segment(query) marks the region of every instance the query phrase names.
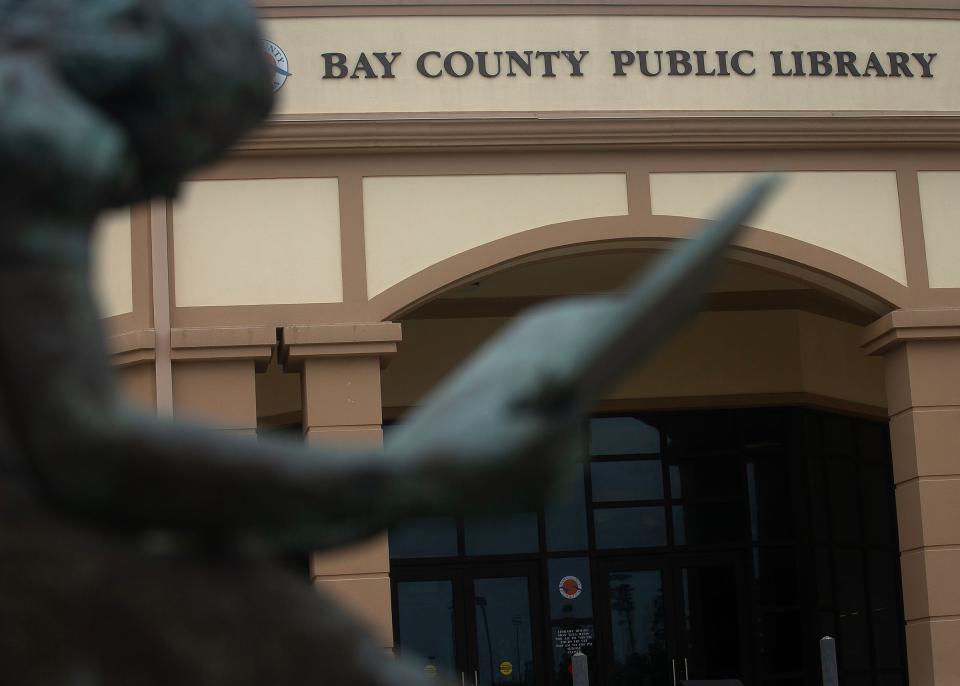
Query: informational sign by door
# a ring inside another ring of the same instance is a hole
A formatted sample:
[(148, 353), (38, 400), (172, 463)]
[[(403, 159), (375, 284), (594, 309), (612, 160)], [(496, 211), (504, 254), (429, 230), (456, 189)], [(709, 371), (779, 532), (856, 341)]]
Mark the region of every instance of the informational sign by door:
[(594, 640), (594, 630), (593, 625), (584, 624), (576, 626), (555, 626), (553, 630), (554, 648), (565, 652), (570, 655), (583, 650), (584, 647), (592, 644)]

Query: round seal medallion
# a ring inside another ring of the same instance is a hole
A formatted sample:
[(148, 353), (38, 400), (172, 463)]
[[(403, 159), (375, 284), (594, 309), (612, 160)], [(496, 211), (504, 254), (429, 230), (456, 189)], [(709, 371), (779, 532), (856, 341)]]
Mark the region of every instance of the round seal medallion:
[(574, 576), (566, 576), (560, 581), (558, 589), (560, 593), (564, 598), (572, 600), (578, 598), (581, 594), (583, 589), (581, 580)]
[(273, 72), (273, 91), (276, 92), (283, 86), (288, 77), (292, 75), (289, 69), (289, 65), (287, 57), (283, 50), (274, 42), (264, 39), (263, 42), (263, 48)]

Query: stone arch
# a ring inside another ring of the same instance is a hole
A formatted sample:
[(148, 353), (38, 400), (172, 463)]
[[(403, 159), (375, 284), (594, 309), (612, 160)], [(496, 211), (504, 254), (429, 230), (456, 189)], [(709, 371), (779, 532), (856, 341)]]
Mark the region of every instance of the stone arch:
[[(652, 249), (665, 249), (673, 242), (693, 235), (703, 221), (684, 217), (658, 216), (640, 220), (635, 216), (619, 216), (577, 220), (542, 226), (495, 240), (444, 259), (408, 277), (369, 300), (374, 317), (385, 320), (395, 319), (445, 290), (466, 280), (505, 269), (521, 260), (562, 248), (595, 246), (605, 251), (628, 242), (636, 249), (639, 245)], [(749, 227), (732, 246), (729, 259), (753, 265), (800, 280), (879, 316), (902, 306), (907, 300), (908, 288), (895, 280), (847, 257), (803, 241), (753, 227)]]

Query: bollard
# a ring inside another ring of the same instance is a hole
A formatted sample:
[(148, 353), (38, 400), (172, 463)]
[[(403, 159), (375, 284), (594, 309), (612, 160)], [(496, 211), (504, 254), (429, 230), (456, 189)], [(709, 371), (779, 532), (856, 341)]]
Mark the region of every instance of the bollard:
[(588, 657), (583, 653), (578, 651), (571, 657), (573, 681), (573, 686), (589, 686), (588, 663)]
[(837, 662), (836, 642), (831, 636), (825, 636), (820, 641), (821, 666), (822, 670), (822, 680), (823, 686), (839, 686), (839, 680)]

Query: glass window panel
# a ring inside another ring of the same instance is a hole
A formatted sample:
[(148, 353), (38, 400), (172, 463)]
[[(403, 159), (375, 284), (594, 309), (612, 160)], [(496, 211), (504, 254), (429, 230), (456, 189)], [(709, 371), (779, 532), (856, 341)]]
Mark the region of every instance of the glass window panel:
[(896, 533), (896, 522), (894, 512), (894, 484), (890, 473), (883, 464), (863, 463), (860, 468), (862, 484), (861, 492), (863, 505), (864, 539), (869, 543), (892, 545), (895, 541)]
[(666, 520), (664, 507), (640, 507), (638, 508), (606, 508), (594, 510), (596, 544), (598, 548), (624, 548), (666, 546)]
[(907, 683), (905, 675), (899, 673), (897, 674), (881, 674), (877, 676), (877, 686), (907, 686)]
[(825, 454), (830, 455), (851, 456), (855, 454), (855, 437), (853, 423), (851, 419), (837, 415), (821, 414), (822, 428), (822, 446)]
[(742, 433), (742, 440), (744, 447), (767, 449), (784, 445), (789, 437), (788, 433), (790, 412), (779, 408), (759, 409), (746, 411), (741, 415)]
[(864, 587), (867, 581), (864, 577), (864, 571), (862, 553), (857, 550), (848, 550), (838, 549), (834, 551), (836, 571), (835, 579), (837, 606), (841, 612), (862, 612), (865, 608), (865, 600)]
[(678, 454), (693, 455), (733, 450), (739, 447), (738, 423), (733, 412), (713, 411), (709, 412), (687, 412), (671, 416), (665, 423), (666, 444), (671, 453)]
[(752, 530), (755, 541), (792, 540), (795, 534), (794, 521), (794, 508), (791, 493), (790, 466), (785, 458), (772, 457), (751, 462), (747, 466), (748, 483), (750, 494), (750, 503)]
[(700, 545), (745, 541), (746, 536), (744, 516), (740, 503), (673, 506), (674, 545)]
[(738, 596), (736, 567), (731, 564), (692, 564), (681, 568), (678, 605), (681, 613), (684, 643), (681, 647), (681, 654), (692, 659), (698, 678), (714, 680), (741, 678), (743, 674), (741, 659), (740, 612), (746, 609)]
[(455, 673), (454, 614), (453, 583), (448, 580), (433, 581), (397, 582), (397, 595), (399, 646), (400, 654), (422, 668), (427, 676), (436, 676), (436, 670), (451, 676)]
[(597, 502), (606, 502), (663, 499), (663, 484), (660, 460), (631, 460), (629, 461), (595, 462), (591, 465), (592, 498)]
[(669, 670), (666, 640), (665, 611), (661, 572), (656, 569), (643, 571), (610, 573), (608, 577), (608, 595), (610, 602), (610, 645), (612, 656), (612, 663), (608, 681), (611, 686), (650, 686), (669, 683)]
[(867, 670), (871, 668), (870, 662), (869, 631), (867, 616), (863, 611), (848, 611), (838, 614), (838, 635), (837, 639), (838, 661), (841, 670)]
[(824, 548), (816, 548), (814, 552), (817, 584), (816, 593), (818, 607), (833, 607), (832, 591), (833, 587), (832, 578), (832, 559), (829, 550)]
[(595, 417), (590, 420), (590, 454), (596, 456), (638, 454), (660, 454), (660, 433), (659, 429), (635, 417)]
[(536, 513), (518, 513), (483, 517), (464, 518), (464, 538), (465, 554), (470, 556), (520, 554), (537, 552), (539, 548), (538, 519)]
[(823, 461), (817, 458), (807, 459), (806, 464), (809, 482), (808, 496), (810, 505), (814, 540), (825, 542), (830, 539), (830, 529), (827, 489), (824, 473)]
[(851, 461), (830, 460), (826, 462), (831, 521), (835, 540), (845, 542), (858, 542), (860, 538), (860, 516), (857, 490), (857, 464)]
[(871, 610), (870, 614), (873, 622), (874, 654), (877, 667), (884, 669), (898, 669), (902, 667), (902, 625), (899, 608), (901, 591), (897, 579), (898, 558), (895, 554), (883, 552), (868, 552), (867, 557)]
[(554, 686), (572, 686), (571, 656), (579, 650), (587, 656), (588, 683), (597, 683), (596, 665), (598, 660), (594, 642), (595, 632), (593, 623), (566, 623), (552, 627), (554, 667)]
[[(532, 686), (535, 679), (528, 579), (524, 577), (482, 578), (474, 580), (474, 591), (478, 664), (478, 686)], [(504, 669), (504, 663), (509, 663), (509, 669)]]
[(802, 619), (800, 612), (767, 612), (760, 615), (758, 639), (759, 643), (761, 667), (763, 671), (768, 673), (795, 672), (800, 670), (803, 656)]
[(455, 518), (437, 517), (417, 519), (392, 528), (389, 533), (389, 548), (390, 556), (396, 559), (430, 557), (453, 557), (457, 555), (457, 530)]
[(740, 461), (723, 458), (706, 458), (695, 460), (691, 459), (679, 461), (670, 467), (671, 495), (675, 498), (681, 498), (686, 501), (729, 499), (740, 498), (742, 493), (742, 466)]
[(589, 560), (585, 558), (556, 558), (548, 560), (548, 569), (551, 620), (576, 619), (590, 619), (593, 613), (592, 600), (592, 590)]
[(857, 447), (859, 456), (864, 460), (888, 462), (888, 441), (889, 431), (886, 423), (862, 421), (857, 423)]
[(587, 525), (585, 502), (585, 493), (582, 467), (578, 467), (566, 484), (560, 487), (558, 495), (545, 506), (545, 534), (547, 551), (584, 550), (588, 548)]
[(756, 590), (758, 603), (768, 605), (793, 605), (799, 603), (798, 563), (796, 551), (793, 547), (785, 547), (767, 548), (762, 547), (758, 550), (755, 565)]

